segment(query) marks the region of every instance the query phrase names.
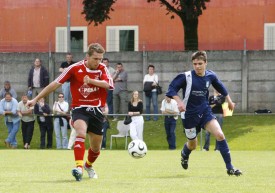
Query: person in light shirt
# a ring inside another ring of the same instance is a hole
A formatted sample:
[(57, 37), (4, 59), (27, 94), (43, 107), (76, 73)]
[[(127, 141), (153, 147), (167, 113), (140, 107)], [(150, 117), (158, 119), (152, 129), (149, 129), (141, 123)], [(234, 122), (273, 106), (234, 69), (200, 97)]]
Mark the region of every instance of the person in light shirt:
[(69, 106), (67, 102), (64, 99), (64, 95), (63, 93), (59, 93), (58, 96), (58, 101), (55, 101), (54, 105), (53, 106), (53, 113), (59, 116), (54, 118), (54, 128), (56, 139), (56, 148), (59, 149), (67, 149), (68, 145), (68, 136), (67, 132), (68, 122), (66, 118), (69, 110)]
[(166, 96), (164, 100), (163, 98), (160, 111), (161, 109), (162, 114), (165, 114), (164, 123), (166, 133), (167, 139), (166, 137), (169, 147), (169, 149), (172, 150), (176, 149), (176, 137), (175, 133), (176, 125), (176, 120), (177, 122), (179, 112), (176, 101)]

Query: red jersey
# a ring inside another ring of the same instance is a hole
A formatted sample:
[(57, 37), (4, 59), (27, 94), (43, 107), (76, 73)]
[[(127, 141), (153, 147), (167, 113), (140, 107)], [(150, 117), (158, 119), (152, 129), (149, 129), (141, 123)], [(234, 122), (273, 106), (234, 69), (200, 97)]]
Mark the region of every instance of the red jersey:
[(56, 82), (62, 84), (66, 81), (70, 81), (70, 89), (72, 96), (72, 107), (100, 107), (105, 106), (107, 95), (107, 89), (99, 87), (92, 84), (84, 84), (83, 80), (87, 74), (91, 79), (102, 80), (106, 81), (109, 85), (111, 90), (114, 88), (113, 84), (113, 80), (107, 68), (104, 64), (100, 63), (96, 70), (91, 70), (85, 66), (85, 59), (70, 66), (63, 71), (55, 81)]

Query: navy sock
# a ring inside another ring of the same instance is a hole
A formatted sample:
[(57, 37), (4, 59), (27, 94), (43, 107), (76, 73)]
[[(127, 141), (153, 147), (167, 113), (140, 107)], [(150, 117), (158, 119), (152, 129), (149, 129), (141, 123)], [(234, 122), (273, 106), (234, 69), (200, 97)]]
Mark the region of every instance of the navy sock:
[(233, 169), (233, 165), (231, 163), (231, 157), (229, 148), (226, 140), (222, 140), (224, 141), (219, 141), (217, 142), (219, 147), (220, 152), (223, 158), (226, 165), (226, 168), (229, 169)]
[(188, 149), (187, 144), (186, 142), (182, 150), (182, 155), (183, 153), (184, 157), (189, 158), (189, 156), (191, 152), (192, 151)]

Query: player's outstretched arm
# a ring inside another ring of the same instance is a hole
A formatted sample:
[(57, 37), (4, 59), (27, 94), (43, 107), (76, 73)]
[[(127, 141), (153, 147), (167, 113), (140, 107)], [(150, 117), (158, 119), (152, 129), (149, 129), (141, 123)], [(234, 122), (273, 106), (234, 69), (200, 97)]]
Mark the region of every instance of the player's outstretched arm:
[(180, 98), (180, 97), (176, 95), (177, 96), (173, 96), (173, 100), (174, 98), (175, 100), (176, 101), (178, 106), (179, 112), (183, 112), (186, 111), (185, 106), (183, 102)]
[(235, 107), (235, 103), (233, 102), (232, 101), (230, 95), (229, 97), (229, 93), (226, 97), (226, 99), (228, 103), (228, 108), (232, 111), (233, 111)]
[(27, 106), (31, 106), (30, 107), (35, 105), (39, 99), (40, 99), (46, 96), (51, 93), (51, 92), (55, 90), (61, 86), (62, 85), (58, 83), (54, 81), (52, 82), (46, 87), (33, 99), (29, 101), (28, 100)]

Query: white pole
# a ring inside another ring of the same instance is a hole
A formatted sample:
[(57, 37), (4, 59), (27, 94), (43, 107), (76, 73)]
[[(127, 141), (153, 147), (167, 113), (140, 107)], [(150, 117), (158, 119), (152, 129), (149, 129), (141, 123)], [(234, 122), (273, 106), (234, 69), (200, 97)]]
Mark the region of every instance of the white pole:
[(71, 37), (70, 24), (71, 26), (70, 21), (70, 0), (67, 0), (67, 52), (71, 52)]

